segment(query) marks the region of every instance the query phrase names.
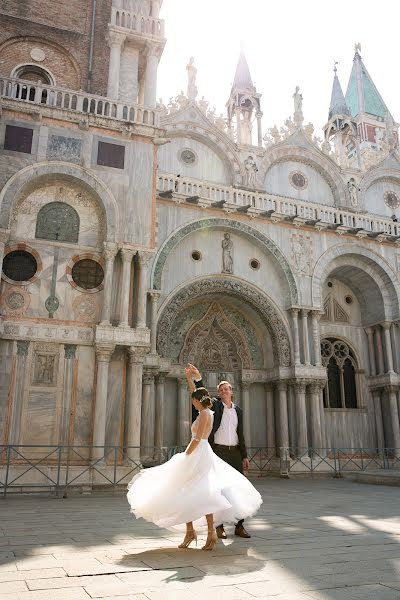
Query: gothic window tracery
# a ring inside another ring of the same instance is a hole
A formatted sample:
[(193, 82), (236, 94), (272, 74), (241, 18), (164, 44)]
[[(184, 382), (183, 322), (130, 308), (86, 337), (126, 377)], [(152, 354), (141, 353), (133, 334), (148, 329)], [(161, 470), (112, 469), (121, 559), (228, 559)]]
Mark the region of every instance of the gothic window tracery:
[(79, 235), (79, 216), (75, 209), (69, 205), (63, 202), (51, 202), (42, 207), (37, 216), (36, 229), (35, 238), (72, 243), (77, 243)]
[(343, 340), (339, 340), (332, 338), (326, 338), (321, 341), (321, 353), (323, 365), (327, 367), (328, 384), (324, 390), (324, 406), (327, 408), (341, 408), (354, 409), (359, 408), (357, 379), (358, 381), (358, 367), (356, 359), (353, 352)]

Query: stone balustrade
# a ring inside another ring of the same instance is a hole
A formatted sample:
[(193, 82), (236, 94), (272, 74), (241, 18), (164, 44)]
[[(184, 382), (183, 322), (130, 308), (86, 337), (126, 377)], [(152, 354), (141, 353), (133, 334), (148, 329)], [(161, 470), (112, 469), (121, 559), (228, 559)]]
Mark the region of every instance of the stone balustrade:
[(339, 232), (352, 231), (361, 237), (365, 235), (377, 236), (400, 236), (400, 223), (394, 222), (390, 219), (365, 213), (357, 213), (336, 207), (320, 204), (310, 201), (303, 201), (267, 193), (254, 192), (230, 186), (225, 186), (183, 177), (178, 177), (168, 174), (158, 174), (158, 192), (165, 192), (171, 190), (177, 196), (197, 197), (201, 202), (210, 205), (216, 202), (225, 203), (224, 208), (235, 210), (246, 207), (250, 214), (260, 214), (271, 211), (271, 218), (277, 220), (291, 220), (298, 224), (305, 223), (315, 225), (316, 228), (338, 230)]
[(10, 78), (0, 77), (0, 97), (20, 101), (35, 106), (42, 106), (53, 107), (78, 113), (92, 115), (154, 127), (159, 127), (160, 119), (160, 111), (141, 105), (130, 105), (104, 97), (53, 86)]
[(123, 9), (113, 7), (112, 10), (111, 21), (111, 25), (132, 31), (133, 32), (146, 36), (150, 36), (161, 39), (164, 38), (165, 27), (164, 20), (162, 19), (152, 17), (148, 17)]

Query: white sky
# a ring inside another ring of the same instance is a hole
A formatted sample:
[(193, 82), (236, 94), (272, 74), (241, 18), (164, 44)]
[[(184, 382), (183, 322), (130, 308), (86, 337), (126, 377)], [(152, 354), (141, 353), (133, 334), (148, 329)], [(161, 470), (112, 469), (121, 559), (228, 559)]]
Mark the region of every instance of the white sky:
[(161, 15), (165, 20), (167, 43), (160, 63), (157, 95), (167, 104), (170, 96), (175, 96), (187, 87), (186, 65), (190, 56), (194, 56), (197, 73), (198, 100), (203, 94), (218, 113), (224, 112), (233, 79), (242, 41), (253, 80), (262, 96), (263, 124), (264, 131), (275, 124), (279, 127), (293, 111), (293, 95), (295, 86), (299, 84), (303, 99), (304, 122), (313, 121), (316, 135), (321, 136), (321, 129), (327, 120), (333, 77), (333, 60), (339, 61), (338, 74), (345, 94), (352, 65), (355, 43), (360, 41), (362, 48), (361, 54), (366, 67), (394, 118), (400, 121), (400, 78), (397, 73), (399, 54), (399, 30), (400, 2), (396, 0), (297, 0), (164, 0)]

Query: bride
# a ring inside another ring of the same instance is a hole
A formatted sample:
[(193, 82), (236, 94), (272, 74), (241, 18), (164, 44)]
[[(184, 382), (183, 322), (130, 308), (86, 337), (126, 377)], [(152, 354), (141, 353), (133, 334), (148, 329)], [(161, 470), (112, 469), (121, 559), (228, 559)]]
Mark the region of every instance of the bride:
[(129, 483), (127, 496), (132, 512), (138, 518), (142, 518), (163, 528), (182, 529), (186, 524), (186, 534), (179, 548), (188, 548), (192, 541), (197, 541), (196, 528), (207, 526), (207, 540), (202, 550), (213, 550), (217, 540), (214, 523), (236, 522), (256, 513), (262, 502), (260, 494), (244, 476), (214, 454), (208, 441), (213, 425), (212, 399), (205, 388), (195, 389), (190, 370), (188, 367), (185, 372), (191, 394), (193, 405), (199, 414), (192, 426), (192, 438), (184, 453), (175, 454), (169, 461), (159, 466), (142, 470)]

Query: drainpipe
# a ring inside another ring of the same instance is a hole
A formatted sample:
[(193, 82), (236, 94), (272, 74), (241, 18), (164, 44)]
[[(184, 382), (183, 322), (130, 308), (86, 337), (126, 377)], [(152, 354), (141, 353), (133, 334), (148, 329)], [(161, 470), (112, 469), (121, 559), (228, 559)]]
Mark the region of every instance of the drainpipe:
[(95, 26), (96, 12), (96, 8), (97, 0), (92, 0), (92, 19), (90, 37), (89, 59), (88, 78), (88, 83), (87, 85), (89, 93), (92, 93), (92, 76), (93, 58), (94, 38)]

